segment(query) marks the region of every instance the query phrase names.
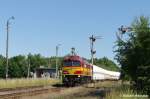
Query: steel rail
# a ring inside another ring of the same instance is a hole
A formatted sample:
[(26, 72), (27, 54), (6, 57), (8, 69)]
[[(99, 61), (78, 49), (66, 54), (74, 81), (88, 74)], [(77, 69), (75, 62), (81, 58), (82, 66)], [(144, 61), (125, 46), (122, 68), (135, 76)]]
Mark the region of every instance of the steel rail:
[(65, 88), (60, 88), (56, 87), (58, 88), (54, 87), (48, 86), (46, 87), (42, 87), (28, 88), (17, 89), (11, 90), (13, 89), (9, 90), (1, 90), (0, 93), (0, 99), (19, 99), (25, 96), (31, 96), (35, 95), (40, 94), (51, 92), (59, 92)]

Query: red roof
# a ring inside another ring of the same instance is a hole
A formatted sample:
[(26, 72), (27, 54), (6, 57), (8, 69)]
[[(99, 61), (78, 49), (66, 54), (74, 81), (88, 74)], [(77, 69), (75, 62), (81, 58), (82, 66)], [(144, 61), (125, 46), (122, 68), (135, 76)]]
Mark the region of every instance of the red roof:
[(64, 59), (64, 61), (70, 60), (74, 61), (78, 61), (83, 62), (83, 60), (80, 56), (74, 55), (76, 56), (66, 56)]
[(73, 56), (68, 56), (64, 57), (64, 61), (70, 61), (68, 60), (75, 61), (80, 61), (80, 62), (85, 64), (89, 67), (91, 67), (93, 66), (86, 61), (84, 61), (86, 60), (81, 57), (76, 55)]

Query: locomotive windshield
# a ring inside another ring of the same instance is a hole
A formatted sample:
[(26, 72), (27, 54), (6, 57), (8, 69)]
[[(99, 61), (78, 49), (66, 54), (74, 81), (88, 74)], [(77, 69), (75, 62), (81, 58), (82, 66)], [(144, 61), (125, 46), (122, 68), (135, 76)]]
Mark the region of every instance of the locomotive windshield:
[(62, 65), (67, 66), (80, 66), (80, 62), (78, 61), (64, 61), (64, 64)]

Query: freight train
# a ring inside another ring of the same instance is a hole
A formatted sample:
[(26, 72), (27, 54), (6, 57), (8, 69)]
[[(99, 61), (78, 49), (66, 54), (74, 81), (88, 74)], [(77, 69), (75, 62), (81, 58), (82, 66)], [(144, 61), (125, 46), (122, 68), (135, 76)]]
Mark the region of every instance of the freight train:
[(81, 84), (90, 82), (96, 80), (118, 80), (120, 75), (120, 72), (117, 72), (106, 70), (95, 65), (93, 65), (89, 63), (83, 58), (79, 56), (75, 55), (72, 55), (64, 57), (62, 69), (62, 76), (63, 84), (67, 86), (73, 86), (77, 84)]

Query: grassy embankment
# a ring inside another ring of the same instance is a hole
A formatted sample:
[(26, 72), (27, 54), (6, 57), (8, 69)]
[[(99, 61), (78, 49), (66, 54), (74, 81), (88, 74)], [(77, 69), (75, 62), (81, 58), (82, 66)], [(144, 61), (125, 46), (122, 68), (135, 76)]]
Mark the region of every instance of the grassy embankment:
[[(46, 93), (42, 95), (37, 96), (33, 96), (32, 99), (106, 99), (104, 98), (106, 93), (110, 91), (108, 90), (113, 87), (116, 87), (120, 85), (120, 82), (112, 81), (102, 81), (104, 82), (100, 82), (91, 84), (86, 84), (81, 86), (66, 88), (63, 90), (57, 91), (59, 92), (54, 92)], [(30, 97), (25, 97), (27, 98), (23, 98), (23, 99), (27, 99)]]
[(40, 78), (34, 79), (30, 78), (28, 79), (24, 78), (20, 78), (22, 79), (6, 79), (8, 80), (2, 79), (0, 81), (0, 89), (5, 88), (14, 88), (23, 87), (38, 86), (42, 86), (51, 85), (61, 82), (59, 80), (47, 78)]
[(91, 84), (87, 86), (86, 84), (86, 86), (73, 88), (69, 90), (64, 91), (60, 93), (59, 92), (59, 96), (58, 93), (56, 98), (56, 95), (52, 95), (47, 98), (44, 99), (100, 99), (98, 98), (103, 99), (147, 99), (149, 98), (145, 95), (140, 95), (136, 93), (136, 92), (131, 89), (130, 88), (130, 84), (128, 82), (124, 84), (121, 83), (121, 81), (115, 82), (117, 81), (103, 81), (105, 82), (101, 82), (95, 83), (95, 84), (91, 86)]
[[(122, 85), (121, 82), (105, 81), (103, 82), (95, 83), (94, 86), (90, 87), (92, 85), (86, 86), (71, 88), (61, 91), (57, 93), (53, 93), (49, 94), (43, 96), (43, 99), (71, 99), (69, 98), (76, 99), (97, 99), (104, 96), (105, 98), (106, 99), (149, 99), (145, 96), (138, 96), (138, 94), (132, 90), (130, 89), (128, 85), (126, 86)], [(0, 89), (5, 88), (15, 88), (19, 87), (36, 86), (41, 86), (52, 85), (58, 83), (60, 83), (60, 81), (55, 79), (43, 78), (39, 78), (41, 79), (10, 79), (6, 80), (2, 79), (0, 81)], [(38, 99), (37, 97), (34, 99)]]
[(106, 93), (106, 97), (104, 98), (109, 99), (148, 99), (148, 96), (147, 95), (143, 95), (138, 93), (137, 92), (130, 88), (130, 84), (129, 83), (127, 84), (120, 84), (119, 86), (115, 87), (112, 89), (111, 89), (109, 93)]

